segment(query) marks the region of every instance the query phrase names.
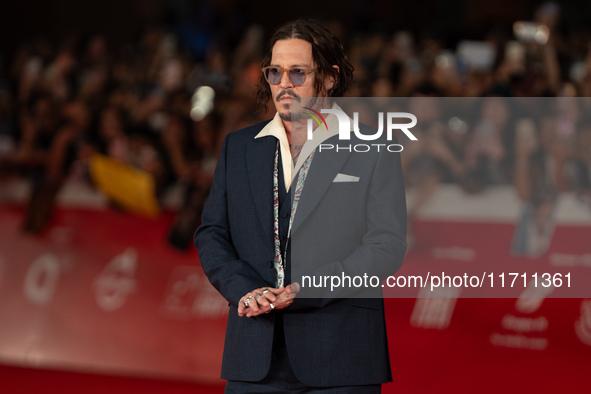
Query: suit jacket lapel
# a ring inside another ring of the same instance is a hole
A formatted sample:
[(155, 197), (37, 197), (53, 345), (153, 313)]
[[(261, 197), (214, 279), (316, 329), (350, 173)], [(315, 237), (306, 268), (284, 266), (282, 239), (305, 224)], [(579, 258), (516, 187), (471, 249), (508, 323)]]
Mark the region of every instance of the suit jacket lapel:
[(252, 198), (257, 211), (257, 215), (268, 239), (273, 240), (273, 177), (274, 155), (277, 139), (271, 136), (254, 139), (253, 142), (247, 145), (247, 169)]
[(350, 153), (346, 151), (336, 152), (320, 152), (316, 151), (306, 180), (303, 188), (302, 193), (292, 227), (292, 235), (301, 224), (315, 208), (331, 185), (333, 180), (345, 163)]

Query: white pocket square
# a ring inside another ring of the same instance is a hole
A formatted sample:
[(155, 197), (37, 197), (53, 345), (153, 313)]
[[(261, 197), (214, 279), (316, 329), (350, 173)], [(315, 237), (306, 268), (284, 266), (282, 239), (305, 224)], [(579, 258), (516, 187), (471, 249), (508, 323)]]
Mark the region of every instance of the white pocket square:
[(349, 175), (340, 173), (338, 173), (335, 178), (334, 177), (333, 183), (342, 182), (359, 182), (360, 178), (356, 176)]

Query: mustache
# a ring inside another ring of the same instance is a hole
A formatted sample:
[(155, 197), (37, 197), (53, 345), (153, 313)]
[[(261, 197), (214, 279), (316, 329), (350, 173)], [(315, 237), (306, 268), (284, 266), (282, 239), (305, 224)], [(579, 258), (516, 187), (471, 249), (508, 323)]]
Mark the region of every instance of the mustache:
[(289, 89), (285, 90), (280, 91), (276, 97), (276, 101), (279, 101), (281, 97), (285, 96), (286, 95), (290, 96), (296, 100), (297, 102), (301, 102), (301, 101), (300, 97), (291, 90)]

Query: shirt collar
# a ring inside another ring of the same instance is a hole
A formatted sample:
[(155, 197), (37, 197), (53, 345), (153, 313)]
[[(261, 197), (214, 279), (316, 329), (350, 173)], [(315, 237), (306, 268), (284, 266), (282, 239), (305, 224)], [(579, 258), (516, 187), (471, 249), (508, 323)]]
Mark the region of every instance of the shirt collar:
[(285, 130), (281, 119), (278, 112), (277, 112), (272, 120), (266, 125), (263, 128), (255, 137), (255, 139), (267, 136), (273, 136), (278, 139), (283, 146), (289, 148), (289, 144)]

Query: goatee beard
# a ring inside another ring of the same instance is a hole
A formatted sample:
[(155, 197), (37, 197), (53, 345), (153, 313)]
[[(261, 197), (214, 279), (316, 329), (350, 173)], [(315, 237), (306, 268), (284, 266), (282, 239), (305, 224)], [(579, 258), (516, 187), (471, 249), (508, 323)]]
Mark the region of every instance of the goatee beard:
[(279, 112), (279, 117), (284, 121), (291, 122), (300, 120), (303, 116), (301, 112), (299, 112), (293, 113), (291, 110), (286, 113), (283, 113)]

